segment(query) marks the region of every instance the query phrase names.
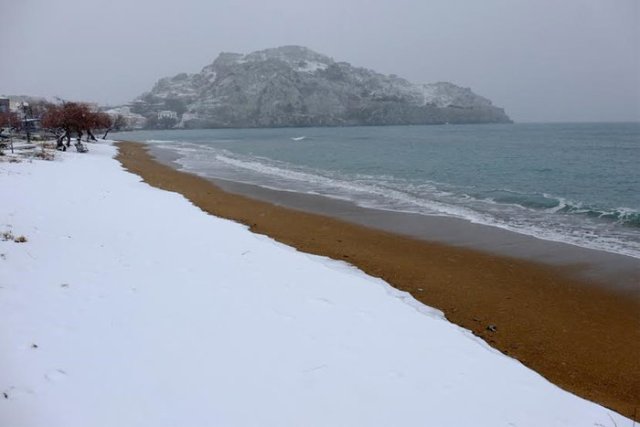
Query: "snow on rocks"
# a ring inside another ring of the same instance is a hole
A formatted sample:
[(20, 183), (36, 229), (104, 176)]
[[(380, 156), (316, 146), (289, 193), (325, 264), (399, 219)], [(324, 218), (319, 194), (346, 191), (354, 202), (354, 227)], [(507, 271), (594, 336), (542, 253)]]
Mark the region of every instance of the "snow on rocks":
[(0, 163), (0, 231), (26, 237), (26, 243), (0, 240), (0, 347), (0, 425), (10, 427), (33, 426), (272, 426), (400, 425), (467, 426), (620, 426), (633, 424), (618, 414), (561, 390), (516, 361), (496, 352), (470, 333), (446, 321), (439, 312), (344, 263), (305, 254), (263, 236), (252, 234), (242, 225), (205, 214), (180, 195), (152, 188), (114, 161), (115, 147), (91, 144), (89, 153), (64, 152), (52, 162)]

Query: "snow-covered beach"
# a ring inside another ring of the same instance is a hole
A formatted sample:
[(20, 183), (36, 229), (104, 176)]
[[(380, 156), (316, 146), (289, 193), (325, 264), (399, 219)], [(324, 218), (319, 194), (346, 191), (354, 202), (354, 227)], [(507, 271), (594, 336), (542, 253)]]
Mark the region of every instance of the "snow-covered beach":
[(86, 154), (68, 152), (49, 162), (0, 163), (0, 232), (27, 238), (25, 243), (0, 238), (0, 311), (3, 315), (0, 361), (0, 426), (140, 426), (282, 425), (585, 426), (631, 426), (633, 422), (603, 407), (563, 391), (517, 361), (498, 352), (470, 333), (446, 321), (438, 311), (428, 308), (409, 296), (345, 263), (309, 255), (249, 231), (245, 226), (208, 215), (180, 195), (148, 186), (113, 159), (117, 149), (109, 144), (97, 144)]

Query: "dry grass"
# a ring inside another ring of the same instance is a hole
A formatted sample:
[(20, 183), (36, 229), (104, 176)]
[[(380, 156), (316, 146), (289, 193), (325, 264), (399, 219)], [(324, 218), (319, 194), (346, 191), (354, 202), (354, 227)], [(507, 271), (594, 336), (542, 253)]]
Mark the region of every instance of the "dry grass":
[(12, 241), (16, 243), (26, 243), (28, 240), (24, 235), (16, 236), (15, 237), (11, 231), (6, 231), (1, 233), (0, 234), (0, 240), (5, 241)]
[(36, 158), (44, 160), (52, 160), (56, 157), (54, 153), (55, 152), (42, 150), (42, 151), (35, 152), (33, 156)]

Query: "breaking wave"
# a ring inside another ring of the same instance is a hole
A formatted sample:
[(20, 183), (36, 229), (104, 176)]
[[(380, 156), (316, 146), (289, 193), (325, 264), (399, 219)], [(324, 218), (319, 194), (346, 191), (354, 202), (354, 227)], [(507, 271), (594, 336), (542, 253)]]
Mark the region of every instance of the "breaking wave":
[(592, 206), (581, 202), (569, 201), (561, 197), (556, 197), (546, 194), (529, 194), (506, 190), (495, 190), (470, 196), (486, 201), (501, 204), (517, 206), (525, 209), (538, 210), (542, 210), (551, 213), (579, 215), (598, 219), (611, 221), (624, 226), (640, 228), (640, 212), (624, 207), (609, 209)]
[(217, 178), (229, 179), (281, 190), (315, 194), (350, 201), (364, 207), (431, 215), (451, 216), (473, 222), (497, 227), (547, 240), (557, 241), (640, 258), (640, 242), (636, 235), (640, 226), (640, 212), (627, 208), (606, 209), (543, 193), (523, 193), (507, 189), (497, 189), (479, 192), (441, 183), (422, 180), (414, 181), (383, 175), (351, 174), (333, 170), (322, 170), (299, 166), (254, 155), (243, 155), (200, 144), (179, 143), (170, 147), (183, 156), (178, 162), (188, 171)]

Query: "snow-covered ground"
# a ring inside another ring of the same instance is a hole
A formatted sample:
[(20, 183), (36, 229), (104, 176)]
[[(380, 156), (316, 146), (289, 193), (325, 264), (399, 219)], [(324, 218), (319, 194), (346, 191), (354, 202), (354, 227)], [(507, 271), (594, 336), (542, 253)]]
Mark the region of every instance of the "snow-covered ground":
[(415, 426), (632, 426), (632, 422), (602, 407), (561, 390), (516, 361), (501, 354), (408, 296), (344, 263), (305, 254), (263, 236), (252, 234), (244, 226), (205, 214), (180, 195), (152, 188), (127, 172), (113, 158), (114, 146), (91, 144), (89, 154), (61, 153), (56, 160), (0, 164), (0, 231), (26, 237), (26, 243), (0, 239), (0, 427), (39, 426)]

